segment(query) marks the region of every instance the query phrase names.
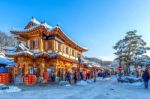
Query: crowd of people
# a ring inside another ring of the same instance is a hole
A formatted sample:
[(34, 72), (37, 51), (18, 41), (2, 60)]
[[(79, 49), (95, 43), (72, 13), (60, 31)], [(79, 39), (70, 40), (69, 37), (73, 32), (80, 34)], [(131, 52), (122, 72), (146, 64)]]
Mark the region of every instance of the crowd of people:
[[(76, 71), (72, 72), (74, 71), (66, 71), (65, 73), (61, 74), (62, 73), (58, 71), (57, 75), (56, 76), (54, 72), (49, 75), (51, 81), (54, 82), (57, 80), (60, 81), (65, 80), (63, 81), (67, 81), (71, 84), (72, 83), (77, 83), (77, 81), (81, 80), (85, 80), (85, 81), (89, 79), (93, 79), (94, 82), (96, 82), (96, 77), (100, 77), (104, 78), (109, 76), (112, 74), (107, 70), (102, 70), (104, 71), (100, 70), (94, 70), (90, 71), (79, 71), (81, 72)], [(147, 89), (148, 87), (148, 82), (150, 78), (150, 72), (148, 68), (147, 67), (144, 71), (140, 71), (140, 75), (139, 73), (138, 75), (142, 76), (144, 83), (145, 88)], [(117, 74), (115, 71), (114, 74)]]
[(49, 79), (50, 77), (49, 81), (54, 82), (57, 80), (58, 81), (68, 81), (71, 85), (73, 83), (77, 83), (77, 81), (81, 80), (85, 80), (85, 81), (89, 79), (93, 79), (93, 82), (96, 82), (96, 77), (103, 77), (104, 78), (109, 76), (111, 74), (107, 71), (103, 71), (99, 70), (94, 69), (96, 70), (88, 71), (79, 71), (81, 72), (77, 71), (67, 71), (62, 73), (61, 71), (58, 71), (56, 75), (54, 72), (49, 74)]

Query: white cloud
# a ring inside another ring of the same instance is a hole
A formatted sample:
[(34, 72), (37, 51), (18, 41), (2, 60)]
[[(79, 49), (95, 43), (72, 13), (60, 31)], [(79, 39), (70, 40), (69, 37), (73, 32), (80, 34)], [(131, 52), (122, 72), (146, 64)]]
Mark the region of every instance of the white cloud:
[(113, 61), (114, 60), (114, 56), (101, 56), (98, 58), (106, 61)]

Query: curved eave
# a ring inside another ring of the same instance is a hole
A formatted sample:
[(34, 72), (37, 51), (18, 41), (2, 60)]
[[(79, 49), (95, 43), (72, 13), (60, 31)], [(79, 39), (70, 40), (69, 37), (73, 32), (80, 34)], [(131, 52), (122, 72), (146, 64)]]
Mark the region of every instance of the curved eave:
[(19, 31), (20, 30), (13, 30), (9, 31), (13, 34), (20, 35), (28, 35), (30, 33), (35, 31), (39, 29), (43, 29), (48, 32), (50, 32), (48, 34), (54, 30), (56, 30), (60, 31), (64, 39), (67, 39), (70, 43), (71, 44), (75, 46), (76, 46), (77, 49), (83, 52), (88, 51), (88, 49), (86, 48), (84, 48), (80, 46), (70, 39), (59, 27), (55, 27), (49, 31), (50, 30), (47, 30), (44, 26), (40, 25), (34, 27), (33, 28)]
[(61, 55), (58, 55), (57, 58), (59, 58), (63, 60), (67, 61), (78, 64), (78, 61), (73, 59), (68, 58)]
[(37, 25), (39, 26), (36, 26), (30, 29), (20, 30), (13, 30), (9, 31), (13, 34), (20, 35), (25, 35), (31, 32), (35, 31), (39, 29), (45, 29), (45, 27), (41, 25)]
[(69, 42), (77, 47), (80, 51), (85, 52), (89, 50), (86, 48), (84, 48), (80, 46), (70, 39), (58, 26), (57, 28), (63, 35), (65, 39), (69, 40)]
[(33, 55), (34, 58), (48, 58), (52, 56), (50, 56), (46, 53), (41, 53), (43, 54)]
[(33, 55), (29, 53), (25, 52), (20, 52), (22, 53), (10, 54), (11, 53), (6, 54), (8, 53), (4, 54), (8, 57), (11, 57), (16, 58), (21, 56), (24, 57), (29, 57), (33, 59), (40, 58), (48, 59), (51, 58), (59, 58), (64, 60), (67, 61), (75, 63), (78, 63), (78, 61), (73, 59), (68, 58), (58, 54), (50, 56), (49, 57), (48, 53), (43, 53), (34, 55), (33, 53)]
[(33, 57), (31, 54), (24, 52), (20, 53), (18, 53), (14, 54), (6, 53), (4, 54), (8, 57), (13, 57), (14, 58), (20, 56)]

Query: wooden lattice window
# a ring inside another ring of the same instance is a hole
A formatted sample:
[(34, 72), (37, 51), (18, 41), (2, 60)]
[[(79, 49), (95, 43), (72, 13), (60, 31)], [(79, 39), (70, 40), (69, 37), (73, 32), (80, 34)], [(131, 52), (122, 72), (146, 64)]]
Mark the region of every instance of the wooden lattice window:
[(66, 54), (69, 54), (69, 49), (70, 48), (66, 47)]
[(33, 49), (38, 48), (38, 39), (34, 39), (36, 40), (32, 40), (31, 43), (31, 48)]
[(75, 53), (73, 49), (72, 52), (72, 56), (75, 56)]
[(61, 45), (62, 44), (58, 43), (58, 50), (60, 53), (61, 49)]

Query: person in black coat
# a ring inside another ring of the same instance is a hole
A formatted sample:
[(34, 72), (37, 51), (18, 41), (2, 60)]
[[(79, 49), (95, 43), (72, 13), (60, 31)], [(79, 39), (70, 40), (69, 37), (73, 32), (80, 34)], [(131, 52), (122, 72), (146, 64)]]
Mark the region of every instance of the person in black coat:
[(66, 74), (66, 79), (71, 85), (71, 73), (68, 71)]
[(74, 75), (74, 83), (78, 82), (77, 81), (77, 72), (75, 70)]
[(142, 77), (144, 81), (145, 90), (146, 89), (148, 88), (148, 82), (150, 77), (149, 74), (148, 68), (146, 68), (144, 72)]
[(81, 70), (80, 75), (80, 79), (83, 80), (83, 72)]

